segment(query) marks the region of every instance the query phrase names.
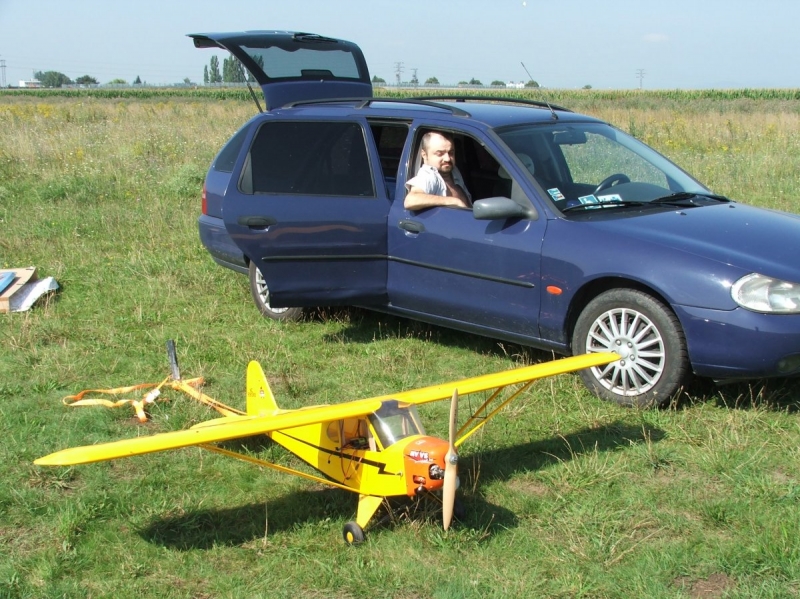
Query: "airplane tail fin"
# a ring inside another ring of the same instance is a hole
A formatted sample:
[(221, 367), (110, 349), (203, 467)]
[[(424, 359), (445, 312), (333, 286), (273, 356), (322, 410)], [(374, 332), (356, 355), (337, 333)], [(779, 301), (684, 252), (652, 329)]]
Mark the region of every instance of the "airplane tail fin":
[(250, 361), (247, 368), (246, 387), (246, 409), (248, 415), (257, 415), (265, 413), (273, 413), (278, 411), (278, 407), (265, 375), (259, 363), (255, 361)]

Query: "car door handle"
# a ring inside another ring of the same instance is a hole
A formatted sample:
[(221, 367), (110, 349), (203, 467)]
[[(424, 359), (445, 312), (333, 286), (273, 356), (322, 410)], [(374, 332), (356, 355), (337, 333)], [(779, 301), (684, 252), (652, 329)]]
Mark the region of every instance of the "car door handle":
[(240, 216), (237, 221), (239, 225), (256, 228), (264, 228), (276, 224), (277, 220), (271, 217), (255, 216)]
[(398, 225), (400, 229), (414, 233), (419, 233), (424, 232), (425, 229), (423, 224), (416, 221), (410, 220), (401, 220)]

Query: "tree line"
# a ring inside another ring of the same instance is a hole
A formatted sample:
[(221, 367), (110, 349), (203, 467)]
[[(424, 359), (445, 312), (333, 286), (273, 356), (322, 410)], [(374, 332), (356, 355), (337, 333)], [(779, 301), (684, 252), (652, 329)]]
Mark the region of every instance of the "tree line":
[[(231, 56), (223, 60), (222, 69), (220, 72), (219, 58), (216, 56), (212, 56), (208, 65), (204, 66), (204, 73), (203, 78), (204, 84), (247, 82), (254, 83), (255, 79), (252, 75), (236, 57)], [(264, 65), (262, 56), (253, 56), (254, 61), (263, 69)]]
[[(57, 71), (38, 71), (34, 73), (34, 79), (39, 82), (43, 87), (52, 88), (59, 88), (65, 85), (98, 85), (99, 81), (94, 77), (87, 74), (77, 78), (73, 81), (66, 75)], [(111, 84), (128, 84), (124, 79), (115, 79), (109, 82)], [(136, 84), (142, 84), (141, 77), (137, 76), (133, 83)]]
[[(484, 85), (479, 79), (473, 78), (468, 81), (464, 80), (459, 81), (457, 85), (473, 85), (480, 86)], [(540, 87), (539, 83), (534, 80), (530, 80), (523, 84), (521, 83), (520, 87), (531, 88), (538, 88)], [(425, 80), (424, 85), (440, 85), (438, 78), (433, 76)], [(387, 83), (386, 80), (376, 75), (372, 79), (372, 83), (378, 85), (383, 85)], [(492, 86), (507, 86), (506, 82), (501, 80), (494, 80), (489, 84)], [(411, 86), (419, 85), (419, 80), (414, 76), (409, 83)]]
[[(209, 64), (204, 66), (203, 79), (204, 84), (235, 83), (254, 83), (255, 79), (252, 75), (236, 57), (232, 56), (223, 59), (221, 67), (219, 58), (215, 55), (211, 57)], [(99, 80), (87, 74), (72, 80), (66, 75), (58, 71), (34, 72), (34, 77), (43, 87), (58, 88), (67, 85), (99, 85)], [(483, 84), (479, 79), (473, 78), (472, 79), (459, 81), (457, 85), (471, 85), (482, 86)], [(539, 83), (534, 80), (529, 80), (523, 85), (521, 81), (519, 87), (532, 88), (539, 88)], [(425, 79), (425, 85), (440, 85), (438, 78), (434, 76)], [(372, 79), (372, 84), (385, 85), (386, 80), (376, 75)], [(124, 79), (117, 78), (109, 82), (109, 84), (128, 84)], [(490, 86), (506, 86), (506, 82), (499, 80), (493, 80)], [(264, 65), (262, 56), (253, 56), (258, 65), (263, 69)], [(143, 83), (138, 75), (132, 84), (138, 85)], [(415, 76), (409, 84), (413, 85), (420, 85)], [(182, 81), (186, 84), (193, 84), (188, 77)]]

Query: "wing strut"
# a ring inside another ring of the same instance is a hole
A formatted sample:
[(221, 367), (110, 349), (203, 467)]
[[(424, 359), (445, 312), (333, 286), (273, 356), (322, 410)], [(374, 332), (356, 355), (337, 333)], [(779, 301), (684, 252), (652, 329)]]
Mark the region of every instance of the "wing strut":
[(268, 461), (225, 449), (215, 445), (205, 444), (197, 445), (203, 449), (229, 457), (251, 463), (255, 465), (270, 468), (285, 473), (291, 474), (323, 484), (346, 490), (352, 492), (359, 493), (359, 490), (324, 478), (276, 464)]
[[(479, 414), (486, 411), (489, 407), (500, 395), (506, 387), (500, 387), (494, 391), (490, 397), (473, 413), (459, 429), (457, 434), (459, 437), (455, 444), (458, 447), (501, 411), (504, 407), (532, 385), (533, 381), (529, 381), (513, 393), (504, 401), (487, 415), (481, 416)], [(476, 421), (480, 421), (472, 427), (468, 429), (468, 427)]]

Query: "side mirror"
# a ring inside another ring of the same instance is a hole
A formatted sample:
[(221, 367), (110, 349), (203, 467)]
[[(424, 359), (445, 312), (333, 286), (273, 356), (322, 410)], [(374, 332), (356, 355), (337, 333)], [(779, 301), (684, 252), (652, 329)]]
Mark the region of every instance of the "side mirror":
[(534, 207), (524, 207), (509, 198), (503, 197), (492, 197), (475, 201), (473, 205), (473, 215), (476, 220), (494, 220), (514, 218), (523, 218), (535, 220), (539, 217)]

